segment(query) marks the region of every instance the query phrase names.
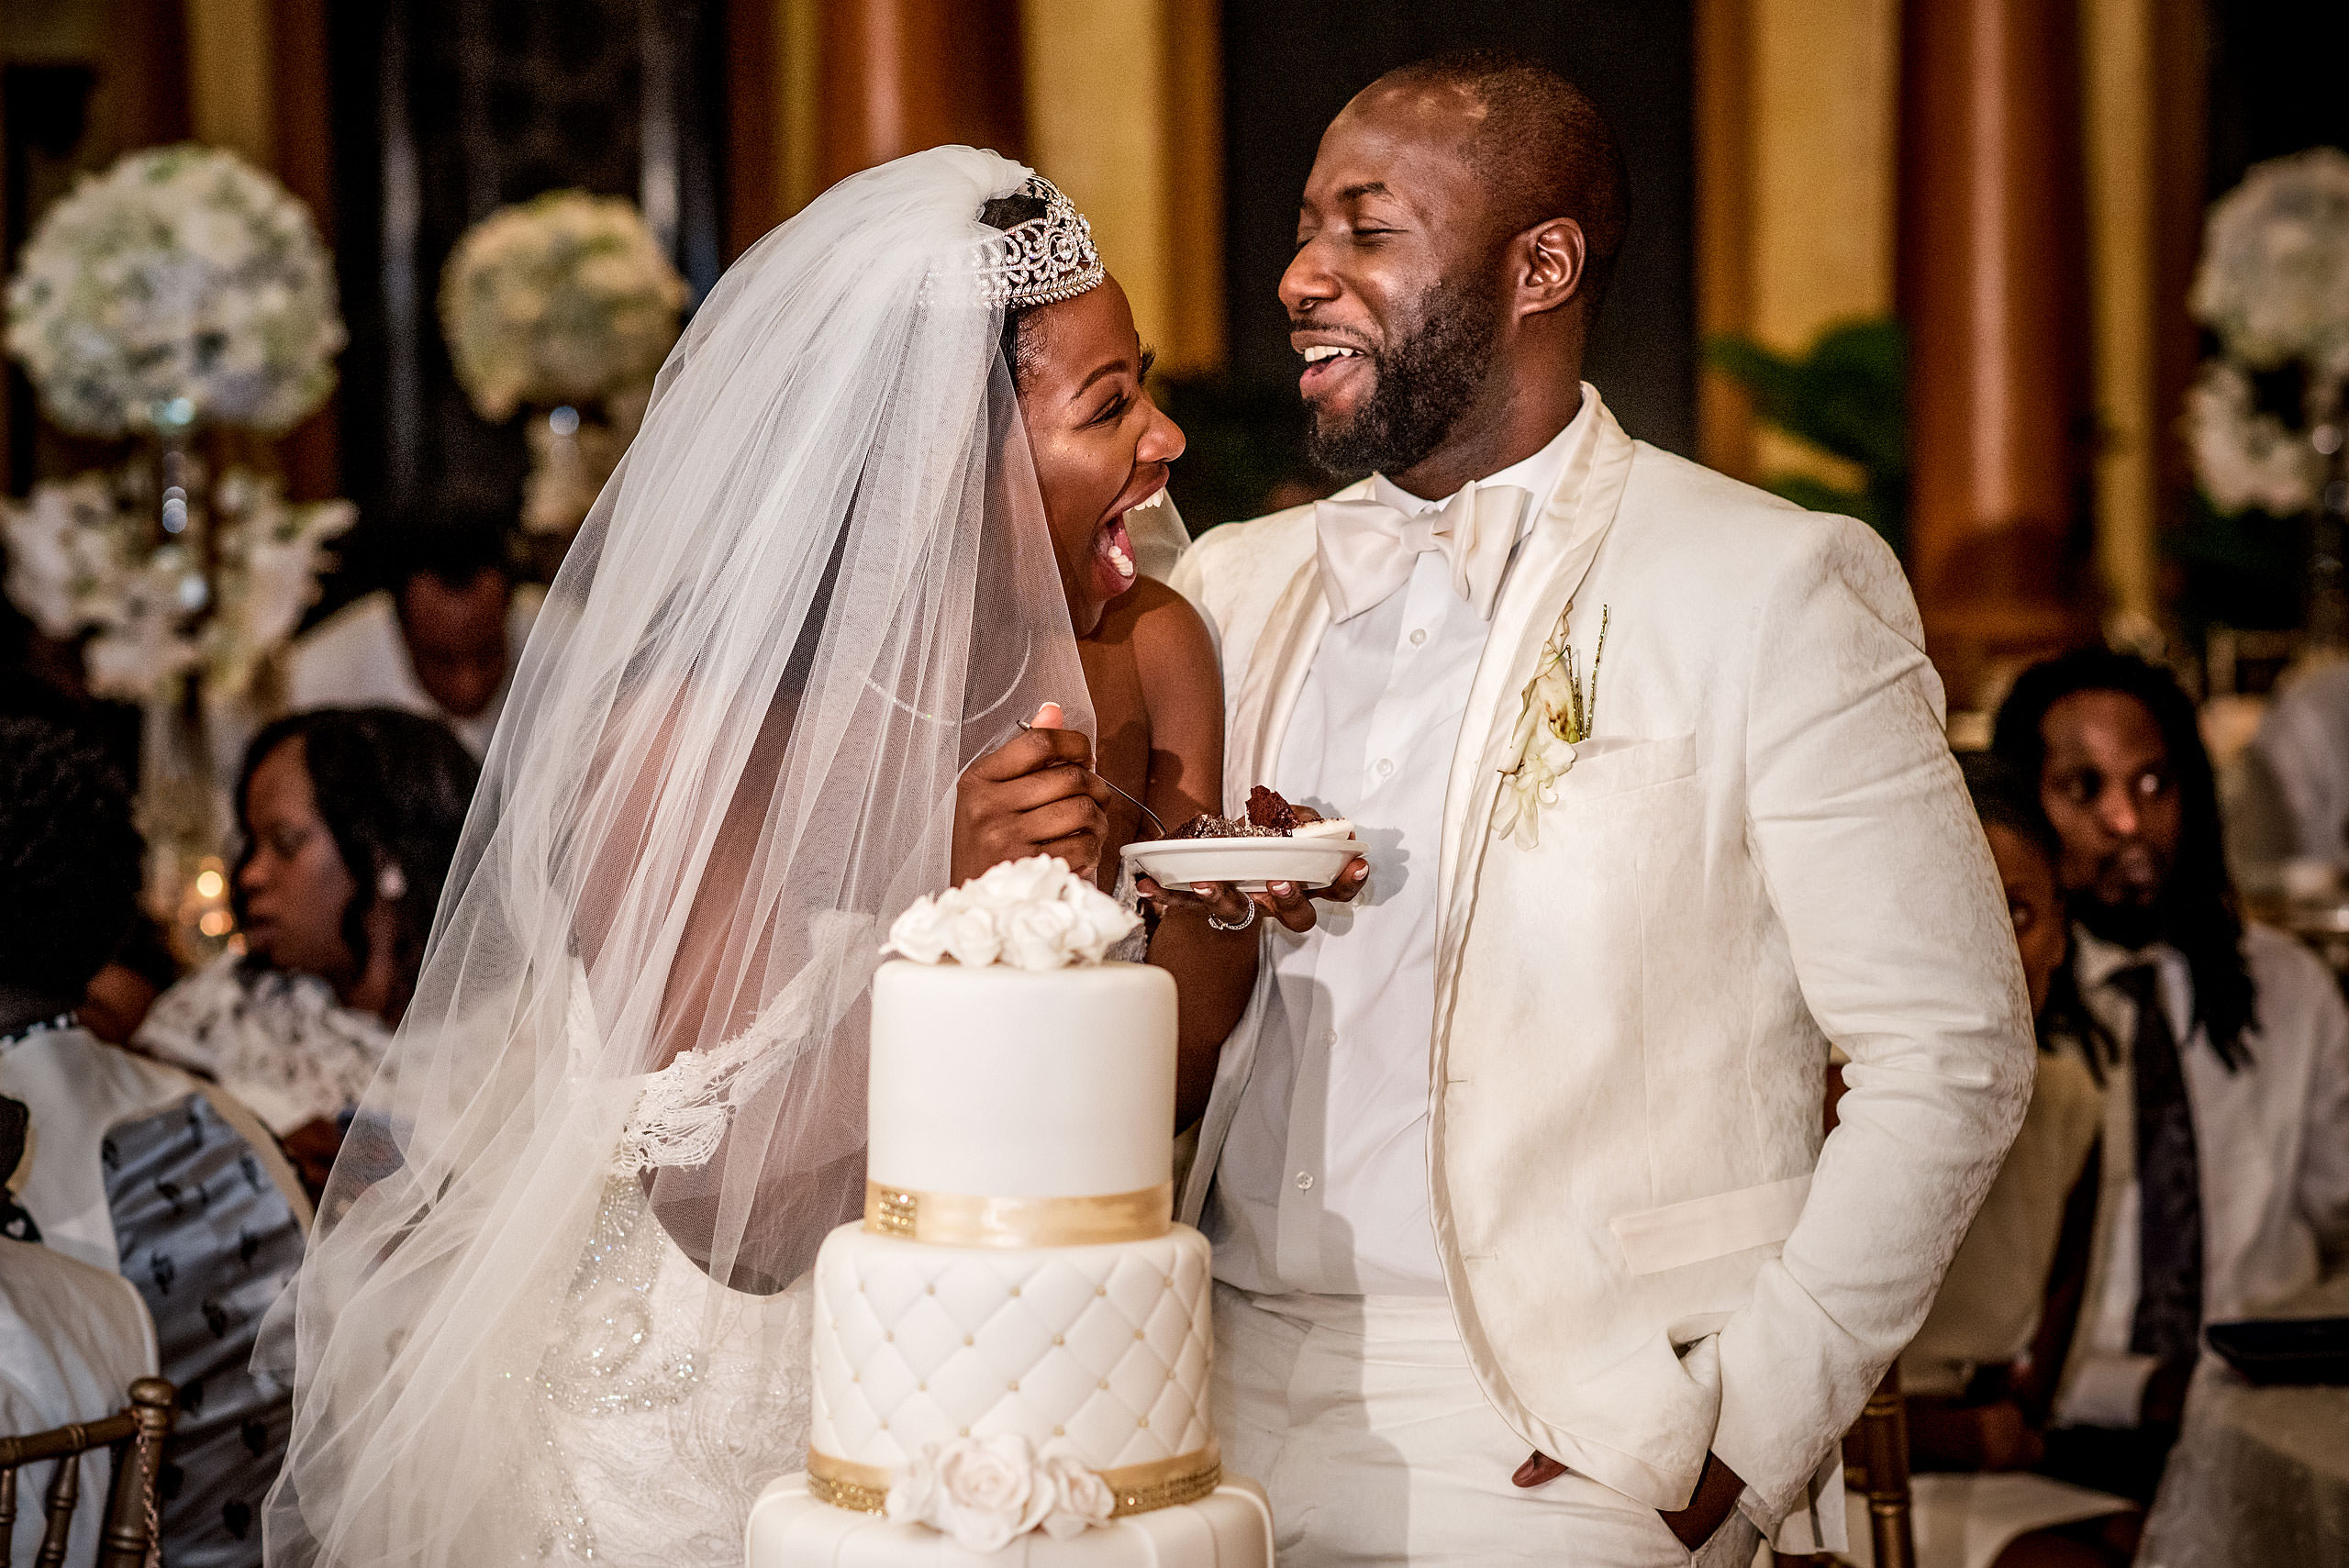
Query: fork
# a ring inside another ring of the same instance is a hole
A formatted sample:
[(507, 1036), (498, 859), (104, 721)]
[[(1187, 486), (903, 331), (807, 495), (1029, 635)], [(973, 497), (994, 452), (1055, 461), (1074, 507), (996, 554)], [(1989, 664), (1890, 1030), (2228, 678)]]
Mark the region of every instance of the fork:
[[(1143, 802), (1095, 771), (1095, 776), (1116, 794), (1136, 806), (1156, 829), (1160, 838), (1169, 837), (1169, 830), (1161, 818)], [(1032, 731), (1034, 727), (1030, 721), (1020, 720), (1018, 727), (1023, 731)]]

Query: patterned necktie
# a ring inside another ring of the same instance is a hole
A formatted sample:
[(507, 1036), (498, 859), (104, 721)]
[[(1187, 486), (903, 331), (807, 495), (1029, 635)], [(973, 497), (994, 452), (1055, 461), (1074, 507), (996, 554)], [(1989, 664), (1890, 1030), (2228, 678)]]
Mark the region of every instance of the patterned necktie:
[(2160, 996), (2156, 966), (2145, 964), (2121, 971), (2110, 983), (2135, 1004), (2132, 1063), (2139, 1216), (2140, 1287), (2132, 1327), (2131, 1351), (2172, 1362), (2198, 1353), (2203, 1297), (2203, 1231), (2199, 1197), (2199, 1154), (2176, 1040)]

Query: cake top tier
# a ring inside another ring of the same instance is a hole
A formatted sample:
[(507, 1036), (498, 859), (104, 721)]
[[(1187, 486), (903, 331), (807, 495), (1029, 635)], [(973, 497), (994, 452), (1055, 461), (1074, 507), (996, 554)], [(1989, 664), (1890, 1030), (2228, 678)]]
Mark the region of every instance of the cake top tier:
[[(1169, 1208), (1175, 1042), (1175, 986), (1163, 969), (1103, 960), (1138, 920), (1054, 860), (1043, 857), (1002, 865), (960, 888), (917, 904), (891, 930), (891, 947), (910, 961), (885, 963), (874, 979), (870, 1062), (868, 1180), (891, 1215), (911, 1207), (943, 1226), (943, 1216), (965, 1211), (985, 1222), (966, 1228), (981, 1245), (1018, 1245), (1025, 1220), (1045, 1212), (1009, 1200), (1087, 1200), (1083, 1215), (1126, 1215), (1143, 1207), (1156, 1218), (1138, 1233), (1163, 1231)], [(1027, 1229), (1069, 1239), (1093, 1232), (1053, 1219)], [(920, 1232), (941, 1241), (966, 1238), (951, 1229)]]
[(1058, 858), (1041, 855), (1001, 863), (959, 887), (917, 900), (891, 927), (889, 950), (922, 965), (952, 962), (966, 968), (1002, 965), (1032, 973), (1097, 963), (1140, 923), (1140, 917), (1075, 874)]

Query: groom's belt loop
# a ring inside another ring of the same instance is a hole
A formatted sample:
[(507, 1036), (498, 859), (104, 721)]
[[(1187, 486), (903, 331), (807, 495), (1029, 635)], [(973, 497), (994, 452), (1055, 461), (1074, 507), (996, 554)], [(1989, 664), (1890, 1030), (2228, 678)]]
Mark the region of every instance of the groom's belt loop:
[(863, 1229), (877, 1235), (952, 1246), (1012, 1249), (1092, 1245), (1152, 1240), (1166, 1233), (1172, 1227), (1174, 1193), (1171, 1183), (1123, 1194), (1057, 1197), (1010, 1197), (923, 1192), (868, 1181)]

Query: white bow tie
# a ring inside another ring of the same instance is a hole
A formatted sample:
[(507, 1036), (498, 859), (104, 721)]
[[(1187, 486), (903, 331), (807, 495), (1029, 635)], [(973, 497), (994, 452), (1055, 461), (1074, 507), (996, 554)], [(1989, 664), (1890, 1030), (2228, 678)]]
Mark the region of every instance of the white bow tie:
[(1335, 619), (1341, 622), (1375, 606), (1406, 584), (1419, 554), (1436, 550), (1447, 557), (1453, 590), (1488, 620), (1516, 541), (1519, 519), (1529, 492), (1512, 485), (1481, 485), (1472, 480), (1440, 508), (1411, 516), (1377, 500), (1324, 501), (1315, 504), (1317, 550), (1324, 591)]

